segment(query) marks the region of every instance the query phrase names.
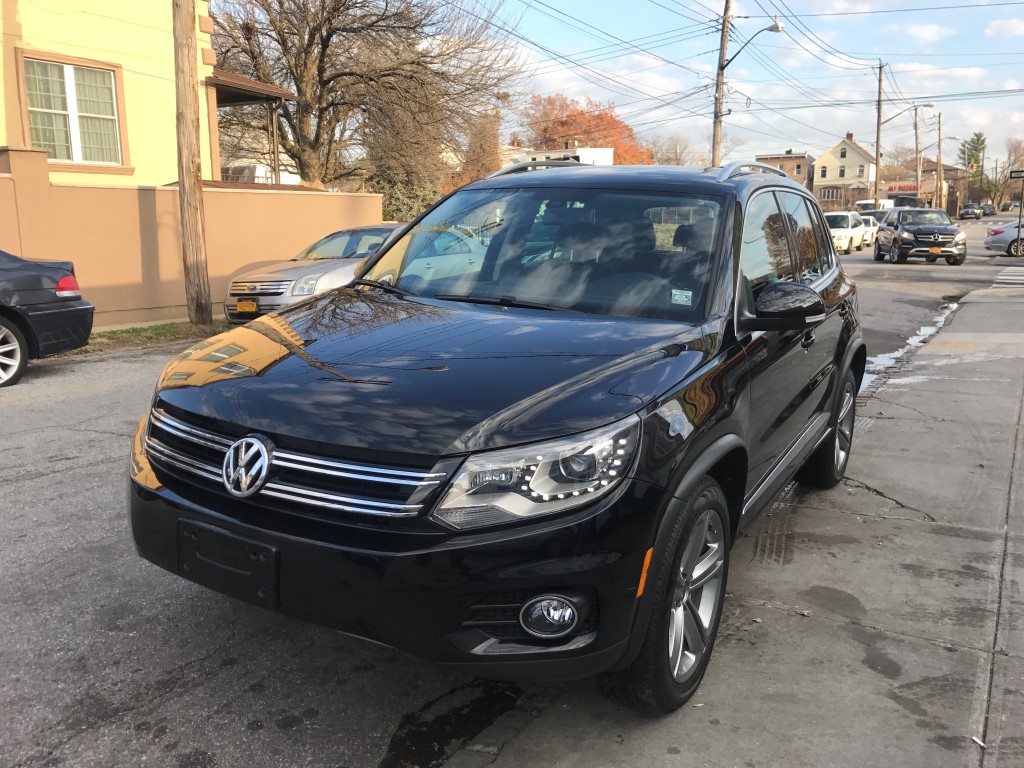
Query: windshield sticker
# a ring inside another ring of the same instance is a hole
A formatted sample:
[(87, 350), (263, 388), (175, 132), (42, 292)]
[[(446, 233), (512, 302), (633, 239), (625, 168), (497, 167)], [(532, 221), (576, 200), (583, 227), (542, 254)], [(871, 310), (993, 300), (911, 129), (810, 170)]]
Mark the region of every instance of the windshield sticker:
[(671, 303), (687, 306), (692, 306), (692, 291), (686, 290), (673, 289), (671, 292)]

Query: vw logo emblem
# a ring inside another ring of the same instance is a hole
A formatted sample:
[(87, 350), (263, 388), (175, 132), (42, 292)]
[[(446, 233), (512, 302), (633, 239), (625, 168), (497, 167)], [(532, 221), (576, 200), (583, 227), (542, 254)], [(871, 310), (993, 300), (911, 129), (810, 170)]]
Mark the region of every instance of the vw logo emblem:
[(222, 467), (222, 480), (227, 491), (234, 496), (241, 498), (247, 498), (259, 492), (267, 482), (272, 453), (272, 445), (266, 440), (257, 436), (248, 436), (234, 442), (227, 450)]

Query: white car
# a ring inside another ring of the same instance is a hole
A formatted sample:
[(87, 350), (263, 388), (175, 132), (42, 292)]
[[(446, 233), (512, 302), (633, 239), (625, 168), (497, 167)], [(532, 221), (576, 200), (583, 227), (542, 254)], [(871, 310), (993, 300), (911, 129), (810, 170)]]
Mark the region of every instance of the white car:
[(864, 247), (865, 226), (862, 218), (858, 212), (854, 211), (826, 213), (825, 217), (838, 252), (848, 254), (855, 248), (859, 251)]
[(863, 216), (862, 219), (864, 223), (865, 229), (863, 240), (863, 246), (867, 247), (873, 245), (877, 239), (877, 235), (879, 227), (879, 222), (872, 216)]

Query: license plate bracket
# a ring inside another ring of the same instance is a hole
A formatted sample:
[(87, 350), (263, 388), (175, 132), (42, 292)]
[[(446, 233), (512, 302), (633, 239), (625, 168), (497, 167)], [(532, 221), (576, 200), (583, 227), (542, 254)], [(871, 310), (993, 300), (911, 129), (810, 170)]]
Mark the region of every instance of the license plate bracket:
[(237, 300), (236, 311), (242, 313), (253, 313), (258, 311), (258, 305), (256, 300), (241, 300)]
[(276, 547), (240, 536), (223, 529), (180, 518), (177, 525), (177, 572), (182, 577), (237, 599), (270, 609), (278, 606), (278, 551)]

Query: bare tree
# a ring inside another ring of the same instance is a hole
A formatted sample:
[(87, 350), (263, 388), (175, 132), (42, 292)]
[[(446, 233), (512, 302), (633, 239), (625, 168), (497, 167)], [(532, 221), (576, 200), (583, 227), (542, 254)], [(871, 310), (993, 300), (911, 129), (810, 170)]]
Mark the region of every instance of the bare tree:
[[(420, 151), (433, 156), (452, 146), (461, 146), (470, 120), (492, 104), (496, 93), (509, 90), (519, 71), (518, 51), (494, 24), (493, 9), (468, 0), (425, 3), (412, 0), (220, 0), (215, 5), (216, 20), (215, 43), (222, 66), (264, 82), (280, 85), (296, 93), (296, 100), (284, 104), (279, 115), (280, 144), (305, 182), (326, 187), (358, 171), (356, 161), (370, 153), (385, 154), (383, 122), (418, 128), (395, 133), (391, 148), (414, 139), (417, 158)], [(256, 128), (256, 111), (241, 113), (240, 122)], [(407, 145), (405, 158), (415, 155)]]
[[(723, 163), (730, 154), (745, 144), (743, 139), (727, 135), (723, 127), (723, 134), (721, 142), (721, 151), (720, 155)], [(710, 166), (712, 157), (712, 152), (713, 132), (709, 130), (705, 137), (705, 149), (695, 153), (694, 158), (698, 165)]]
[(1016, 138), (1008, 138), (1006, 142), (1007, 158), (1006, 163), (1000, 167), (999, 172), (989, 178), (991, 196), (996, 205), (1008, 200), (1012, 200), (1015, 194), (1020, 195), (1021, 184), (1020, 180), (1010, 180), (1009, 173), (1014, 170), (1024, 170), (1024, 139)]
[(889, 148), (884, 152), (880, 178), (889, 179), (896, 178), (915, 171), (916, 167), (915, 152), (913, 147), (899, 144)]
[(680, 134), (673, 134), (664, 136), (657, 136), (652, 142), (655, 163), (662, 165), (674, 165), (679, 166), (696, 165), (704, 161), (700, 152), (689, 138)]

